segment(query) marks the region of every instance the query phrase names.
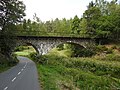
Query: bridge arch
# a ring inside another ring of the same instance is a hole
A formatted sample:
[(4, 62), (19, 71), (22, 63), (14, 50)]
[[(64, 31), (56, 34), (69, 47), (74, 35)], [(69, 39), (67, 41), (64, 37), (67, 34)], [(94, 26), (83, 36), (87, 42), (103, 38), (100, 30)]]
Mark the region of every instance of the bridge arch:
[(53, 42), (55, 41), (51, 41), (49, 42), (44, 43), (46, 42), (44, 42), (38, 45), (39, 54), (44, 55), (42, 54), (47, 54), (48, 52), (54, 48), (55, 48), (60, 45), (63, 44), (70, 44), (77, 45), (82, 48), (87, 48), (87, 44), (89, 43), (83, 42), (85, 43), (82, 42), (78, 43), (80, 42), (67, 41), (57, 41)]
[(85, 48), (86, 48), (91, 45), (93, 46), (95, 44), (94, 41), (94, 40), (87, 38), (79, 38), (65, 37), (37, 37), (33, 36), (35, 37), (29, 36), (31, 37), (27, 36), (20, 36), (22, 37), (18, 37), (17, 40), (17, 47), (19, 45), (28, 44), (32, 45), (39, 54), (45, 54), (49, 52), (52, 48), (56, 47), (61, 44), (68, 43), (72, 43), (77, 44), (84, 47)]
[(36, 47), (37, 46), (30, 42), (17, 42), (16, 46), (13, 48), (13, 52), (15, 49), (16, 48), (20, 46), (32, 46), (37, 53), (39, 53), (38, 48)]
[(70, 42), (66, 42), (59, 44), (57, 47), (61, 46), (60, 45), (64, 46), (65, 45), (73, 45), (74, 47), (78, 46), (80, 48), (87, 48), (81, 45), (81, 44)]
[(33, 44), (31, 43), (26, 43), (26, 44), (31, 46), (35, 49), (38, 54), (39, 52), (38, 48)]

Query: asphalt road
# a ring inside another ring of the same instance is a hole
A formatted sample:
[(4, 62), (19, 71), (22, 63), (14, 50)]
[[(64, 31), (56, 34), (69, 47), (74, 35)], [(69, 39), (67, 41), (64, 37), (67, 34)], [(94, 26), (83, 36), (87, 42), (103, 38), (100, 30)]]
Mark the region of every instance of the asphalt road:
[(40, 89), (39, 85), (40, 87), (38, 80), (38, 76), (36, 67), (34, 62), (29, 59), (25, 57), (21, 57), (19, 56), (18, 58), (20, 61), (18, 64), (7, 71), (6, 71), (2, 73), (0, 73), (0, 90), (40, 90)]

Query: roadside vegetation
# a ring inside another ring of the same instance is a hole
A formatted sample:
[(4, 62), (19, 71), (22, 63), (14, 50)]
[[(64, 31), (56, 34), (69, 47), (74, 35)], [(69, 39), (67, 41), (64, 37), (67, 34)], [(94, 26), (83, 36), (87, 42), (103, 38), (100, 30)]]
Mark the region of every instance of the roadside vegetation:
[(14, 32), (12, 31), (16, 30), (18, 22), (19, 23), (20, 23), (25, 15), (24, 10), (25, 12), (25, 6), (22, 1), (16, 0), (0, 0), (0, 72), (2, 72), (17, 64), (18, 62), (18, 60), (17, 60), (15, 55), (13, 54), (12, 53), (13, 47), (17, 46), (16, 45), (16, 41), (14, 40), (15, 36)]
[[(63, 45), (59, 45), (58, 47), (52, 49), (48, 54), (44, 55), (38, 55), (33, 48), (34, 47), (28, 46), (21, 46), (16, 48), (15, 51), (16, 51), (15, 54), (29, 57), (30, 58), (34, 61), (35, 61), (37, 66), (40, 82), (41, 86), (43, 90), (119, 90), (120, 86), (120, 46), (116, 44), (100, 45), (96, 46), (94, 53), (89, 50), (87, 50), (87, 54), (84, 53), (85, 51), (82, 52), (83, 48), (81, 46), (79, 47), (72, 44), (67, 44)], [(75, 48), (73, 51), (73, 46), (76, 47), (79, 53), (76, 53), (76, 52)]]
[[(38, 70), (39, 76), (42, 86), (43, 90), (119, 90), (120, 88), (120, 51), (119, 46), (115, 45), (98, 45), (96, 48), (96, 54), (89, 56), (73, 57), (71, 52), (70, 49), (60, 50), (60, 48), (55, 48), (50, 52), (46, 55), (44, 55), (40, 56), (35, 53), (32, 53), (28, 56), (30, 57), (36, 62)], [(78, 49), (77, 49), (78, 51), (80, 50)], [(91, 53), (90, 51), (89, 53)]]
[(4, 55), (0, 54), (0, 73), (1, 73), (9, 69), (18, 63), (18, 61), (15, 54), (13, 56), (12, 54), (12, 59), (11, 60), (6, 58)]

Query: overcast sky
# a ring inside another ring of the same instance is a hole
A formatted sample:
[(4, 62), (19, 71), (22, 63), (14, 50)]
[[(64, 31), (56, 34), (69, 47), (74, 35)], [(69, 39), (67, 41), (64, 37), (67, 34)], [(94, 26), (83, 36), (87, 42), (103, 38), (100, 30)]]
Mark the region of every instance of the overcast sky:
[(33, 19), (33, 16), (35, 12), (39, 18), (43, 21), (51, 20), (52, 19), (54, 20), (56, 18), (62, 19), (63, 18), (69, 19), (75, 17), (73, 16), (78, 15), (78, 17), (81, 17), (83, 13), (87, 8), (87, 6), (91, 0), (23, 0), (23, 1), (26, 6), (26, 16), (27, 14), (26, 18), (29, 19), (27, 18)]

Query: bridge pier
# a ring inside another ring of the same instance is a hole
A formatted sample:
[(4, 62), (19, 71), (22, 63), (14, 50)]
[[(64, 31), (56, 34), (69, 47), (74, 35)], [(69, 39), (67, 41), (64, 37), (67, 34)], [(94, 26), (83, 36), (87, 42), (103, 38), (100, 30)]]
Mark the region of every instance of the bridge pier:
[(38, 54), (43, 55), (48, 53), (52, 48), (56, 47), (57, 46), (53, 43), (54, 44), (50, 43), (45, 43), (47, 44), (43, 43), (45, 44), (42, 43), (38, 45), (37, 46)]

